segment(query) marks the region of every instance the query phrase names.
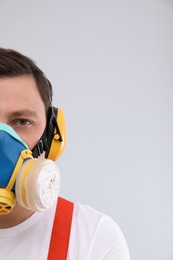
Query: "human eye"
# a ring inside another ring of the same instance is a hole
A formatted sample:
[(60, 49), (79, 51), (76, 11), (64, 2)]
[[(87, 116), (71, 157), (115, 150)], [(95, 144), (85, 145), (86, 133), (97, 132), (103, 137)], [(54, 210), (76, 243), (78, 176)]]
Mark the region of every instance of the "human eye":
[(21, 125), (21, 127), (25, 126), (29, 126), (32, 125), (31, 121), (26, 119), (17, 119), (13, 122), (13, 126), (20, 127)]

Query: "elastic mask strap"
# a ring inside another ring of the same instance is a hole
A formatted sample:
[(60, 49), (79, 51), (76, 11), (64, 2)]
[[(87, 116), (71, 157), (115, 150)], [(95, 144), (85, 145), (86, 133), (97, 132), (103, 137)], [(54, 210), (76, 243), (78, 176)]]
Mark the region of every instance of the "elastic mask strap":
[[(52, 141), (52, 140), (54, 137), (54, 135), (56, 135), (59, 142), (62, 142), (63, 140), (60, 131), (57, 121), (56, 116), (54, 112), (54, 109), (56, 109), (56, 113), (58, 113), (58, 109), (57, 108), (53, 108), (51, 104), (47, 113), (47, 120), (45, 129), (40, 139), (32, 151), (32, 154), (34, 158), (38, 158), (44, 151), (45, 153), (45, 157), (46, 159), (49, 153)], [(55, 132), (54, 134), (54, 130), (56, 130)]]
[[(47, 121), (47, 130), (46, 134), (47, 138), (47, 142), (48, 148), (46, 152), (45, 156), (47, 159), (50, 152), (51, 147), (53, 139), (57, 139), (55, 140), (61, 142), (63, 141), (59, 127), (57, 122), (58, 114), (58, 108), (56, 108), (52, 106), (51, 105), (48, 112)], [(56, 112), (56, 116), (55, 114)]]
[(30, 159), (28, 158), (32, 159), (33, 158), (32, 153), (30, 150), (23, 150), (20, 155), (16, 165), (13, 172), (8, 184), (5, 189), (8, 190), (10, 190), (11, 191), (13, 187), (16, 180), (17, 174), (22, 164), (25, 159)]
[(34, 158), (38, 158), (45, 150), (45, 153), (48, 149), (48, 146), (46, 142), (46, 136), (47, 128), (46, 128), (43, 133), (40, 139), (36, 145), (32, 150), (33, 159)]
[(38, 158), (43, 152), (47, 152), (45, 153), (48, 154), (49, 150), (50, 147), (48, 146), (47, 139), (48, 131), (48, 127), (50, 123), (50, 118), (51, 114), (50, 111), (50, 107), (48, 111), (47, 110), (46, 121), (46, 126), (43, 133), (38, 142), (32, 150), (33, 159), (34, 158)]

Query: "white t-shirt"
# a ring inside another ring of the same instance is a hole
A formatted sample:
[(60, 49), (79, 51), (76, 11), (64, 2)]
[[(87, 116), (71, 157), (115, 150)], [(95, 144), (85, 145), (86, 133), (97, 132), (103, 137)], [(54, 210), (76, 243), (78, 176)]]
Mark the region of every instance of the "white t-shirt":
[[(109, 217), (88, 206), (82, 205), (78, 203), (74, 203), (74, 207), (71, 230), (70, 237), (67, 260), (129, 260), (130, 258), (128, 248), (124, 237), (121, 231), (115, 222)], [(56, 206), (55, 204), (54, 206), (45, 212), (36, 212), (28, 219), (22, 223), (14, 227), (6, 229), (0, 229), (0, 259), (11, 260), (47, 260), (52, 228)]]

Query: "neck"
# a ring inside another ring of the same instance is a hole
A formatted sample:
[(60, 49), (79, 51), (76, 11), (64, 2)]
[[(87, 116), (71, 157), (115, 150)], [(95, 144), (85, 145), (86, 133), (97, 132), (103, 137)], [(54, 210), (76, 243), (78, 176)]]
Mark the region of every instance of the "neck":
[(8, 228), (13, 227), (21, 223), (30, 217), (34, 212), (30, 210), (26, 209), (22, 207), (17, 204), (13, 210), (8, 214), (2, 215), (0, 215), (0, 229), (4, 229)]

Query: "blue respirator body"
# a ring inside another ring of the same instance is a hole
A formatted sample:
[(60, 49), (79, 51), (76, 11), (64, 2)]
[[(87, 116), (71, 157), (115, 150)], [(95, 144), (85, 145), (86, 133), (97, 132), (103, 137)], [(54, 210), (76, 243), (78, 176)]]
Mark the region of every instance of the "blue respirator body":
[[(22, 151), (26, 149), (29, 150), (28, 146), (22, 140), (16, 133), (12, 128), (7, 125), (0, 123), (0, 172), (0, 188), (2, 188), (6, 187), (9, 182), (10, 179), (19, 157)], [(13, 186), (13, 190), (14, 192), (14, 188)]]
[(58, 197), (60, 184), (60, 174), (58, 168), (52, 160), (43, 158), (33, 158), (32, 153), (29, 149), (27, 145), (10, 126), (0, 123), (0, 214), (5, 214), (10, 213), (13, 209), (15, 205), (16, 201), (20, 206), (24, 207), (33, 211), (44, 211), (52, 206)]

